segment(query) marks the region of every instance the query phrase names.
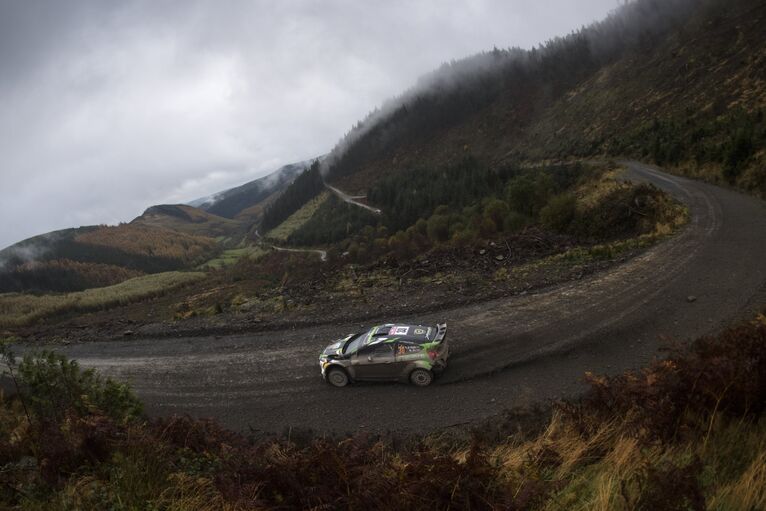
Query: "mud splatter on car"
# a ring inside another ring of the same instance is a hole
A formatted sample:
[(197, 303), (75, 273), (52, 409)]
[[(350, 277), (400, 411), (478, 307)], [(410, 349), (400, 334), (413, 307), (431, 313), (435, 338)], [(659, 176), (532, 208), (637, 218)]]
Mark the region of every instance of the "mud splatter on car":
[(449, 355), (449, 347), (446, 339), (447, 325), (445, 323), (434, 326), (419, 325), (385, 324), (372, 327), (368, 330), (349, 335), (327, 346), (320, 356), (319, 361), (323, 378), (333, 386), (342, 387), (353, 381), (408, 381), (417, 386), (428, 386), (435, 376), (446, 368)]

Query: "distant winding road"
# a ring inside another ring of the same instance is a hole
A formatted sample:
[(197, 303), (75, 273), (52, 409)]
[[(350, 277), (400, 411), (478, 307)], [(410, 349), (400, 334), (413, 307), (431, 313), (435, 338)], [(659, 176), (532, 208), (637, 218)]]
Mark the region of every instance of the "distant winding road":
[(375, 214), (379, 215), (383, 212), (381, 210), (368, 205), (357, 200), (366, 198), (366, 196), (352, 196), (347, 194), (339, 189), (328, 184), (324, 182), (324, 186), (345, 202), (367, 210)]
[(322, 262), (327, 262), (327, 251), (320, 249), (310, 249), (290, 248), (282, 247), (264, 242), (258, 230), (256, 228), (255, 235), (263, 246), (269, 247), (274, 250), (283, 252), (304, 253), (308, 253), (315, 254), (319, 256)]
[(133, 340), (72, 345), (55, 348), (85, 365), (131, 383), (153, 414), (188, 413), (197, 416), (214, 416), (233, 428), (279, 431), (289, 427), (342, 431), (421, 430), (467, 423), (499, 413), (502, 409), (577, 394), (584, 371), (612, 373), (644, 365), (657, 354), (663, 337), (684, 338), (715, 332), (731, 322), (747, 316), (766, 300), (766, 209), (763, 202), (729, 190), (664, 173), (645, 165), (628, 161), (626, 178), (651, 182), (689, 205), (692, 222), (677, 235), (622, 265), (576, 282), (533, 294), (503, 298), (412, 318), (384, 318), (380, 320), (448, 321), (453, 356), (443, 377), (425, 390), (401, 384), (365, 384), (342, 389), (331, 388), (320, 380), (317, 354), (333, 338), (357, 330), (360, 325), (346, 324), (239, 336)]
[(279, 247), (275, 245), (271, 245), (271, 248), (277, 251), (299, 253), (313, 253), (318, 255), (323, 262), (327, 261), (327, 253), (325, 250), (317, 249), (303, 249), (289, 248)]

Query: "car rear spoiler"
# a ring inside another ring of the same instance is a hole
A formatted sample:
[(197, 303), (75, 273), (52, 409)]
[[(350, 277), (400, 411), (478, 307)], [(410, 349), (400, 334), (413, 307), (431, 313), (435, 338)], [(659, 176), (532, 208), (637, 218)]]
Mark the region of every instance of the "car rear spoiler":
[(446, 335), (447, 328), (447, 324), (445, 323), (441, 323), (443, 324), (437, 324), (437, 333), (434, 339), (435, 342), (439, 342), (443, 341)]

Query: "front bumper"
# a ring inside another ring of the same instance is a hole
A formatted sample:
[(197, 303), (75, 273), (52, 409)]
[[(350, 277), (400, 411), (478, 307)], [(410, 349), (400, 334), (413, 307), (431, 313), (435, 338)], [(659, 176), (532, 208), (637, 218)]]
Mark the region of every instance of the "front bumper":
[(326, 380), (327, 370), (328, 366), (329, 367), (330, 363), (328, 360), (324, 360), (320, 359), (319, 362), (321, 373), (323, 379)]

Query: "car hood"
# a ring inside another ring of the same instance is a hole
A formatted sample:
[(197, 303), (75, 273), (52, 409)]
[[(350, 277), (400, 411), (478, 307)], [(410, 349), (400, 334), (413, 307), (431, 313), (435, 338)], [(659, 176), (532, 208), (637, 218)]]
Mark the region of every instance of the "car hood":
[(343, 340), (339, 340), (329, 345), (323, 350), (322, 355), (327, 356), (340, 356), (343, 344)]

